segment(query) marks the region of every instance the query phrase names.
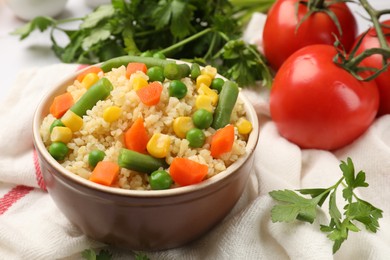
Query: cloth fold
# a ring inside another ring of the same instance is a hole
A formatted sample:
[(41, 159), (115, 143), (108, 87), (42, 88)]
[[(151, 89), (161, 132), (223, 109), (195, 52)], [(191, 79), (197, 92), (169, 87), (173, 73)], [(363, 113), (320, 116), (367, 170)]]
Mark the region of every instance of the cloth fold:
[[(200, 239), (180, 248), (156, 252), (144, 252), (151, 259), (355, 259), (388, 259), (390, 255), (390, 175), (390, 115), (378, 118), (366, 132), (352, 144), (333, 152), (318, 150), (303, 150), (280, 136), (275, 125), (270, 118), (268, 105), (269, 91), (263, 88), (258, 90), (244, 90), (258, 113), (260, 128), (259, 140), (255, 153), (255, 164), (245, 191), (237, 204), (225, 219)], [(135, 255), (130, 251), (109, 247), (84, 235), (63, 216), (46, 192), (32, 143), (32, 119), (35, 108), (42, 97), (50, 87), (64, 76), (76, 70), (78, 65), (57, 64), (51, 66), (22, 71), (6, 99), (0, 105), (0, 171), (0, 259), (82, 259), (81, 252), (85, 249), (108, 249), (113, 255), (113, 259), (132, 259)], [(361, 197), (384, 211), (383, 217), (380, 221), (380, 230), (375, 234), (364, 231), (349, 234), (349, 238), (335, 255), (332, 254), (332, 243), (319, 228), (319, 224), (328, 224), (329, 218), (326, 208), (318, 210), (318, 216), (313, 225), (296, 221), (292, 223), (272, 223), (269, 212), (275, 203), (268, 194), (271, 190), (329, 187), (342, 176), (339, 168), (340, 160), (346, 160), (348, 156), (352, 158), (356, 169), (365, 171), (369, 187), (358, 191)]]

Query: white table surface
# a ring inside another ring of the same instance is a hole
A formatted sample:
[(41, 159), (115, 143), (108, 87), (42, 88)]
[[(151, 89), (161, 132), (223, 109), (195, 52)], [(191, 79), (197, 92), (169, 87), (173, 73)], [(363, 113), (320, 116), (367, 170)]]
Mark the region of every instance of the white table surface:
[[(0, 0), (0, 76), (0, 101), (6, 96), (17, 76), (21, 70), (34, 67), (40, 67), (61, 62), (54, 54), (51, 49), (51, 42), (48, 33), (35, 32), (29, 37), (23, 41), (19, 41), (18, 37), (10, 35), (13, 30), (23, 25), (25, 22), (17, 18), (5, 3), (6, 0)], [(68, 0), (66, 8), (60, 17), (81, 17), (90, 12), (91, 8), (86, 5), (85, 1), (81, 0)], [(378, 9), (390, 9), (390, 0), (370, 0), (371, 4)], [(368, 28), (368, 23), (358, 15), (359, 29), (360, 32)], [(365, 14), (363, 10), (358, 7), (354, 4), (350, 4), (351, 8), (356, 12), (361, 14)], [(389, 18), (389, 16), (383, 18)]]

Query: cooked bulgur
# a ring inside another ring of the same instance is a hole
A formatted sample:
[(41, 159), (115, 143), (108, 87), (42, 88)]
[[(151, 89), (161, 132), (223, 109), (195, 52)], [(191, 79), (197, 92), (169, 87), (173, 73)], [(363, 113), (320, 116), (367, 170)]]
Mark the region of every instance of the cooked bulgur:
[[(120, 149), (124, 147), (124, 132), (133, 124), (134, 120), (140, 117), (144, 119), (145, 126), (150, 137), (157, 132), (171, 136), (171, 144), (165, 160), (169, 165), (175, 157), (185, 157), (208, 166), (208, 178), (223, 171), (245, 153), (247, 135), (240, 135), (235, 126), (235, 140), (231, 152), (225, 154), (219, 159), (213, 158), (210, 153), (210, 145), (208, 141), (200, 148), (193, 148), (189, 146), (189, 140), (176, 137), (172, 126), (174, 119), (180, 116), (191, 116), (195, 110), (195, 100), (198, 94), (194, 82), (189, 78), (182, 78), (187, 88), (187, 94), (181, 99), (170, 97), (168, 90), (169, 80), (165, 80), (163, 84), (163, 90), (158, 104), (154, 106), (147, 106), (142, 103), (133, 88), (133, 81), (135, 77), (142, 77), (148, 81), (148, 76), (144, 73), (139, 71), (131, 75), (130, 80), (126, 76), (126, 67), (122, 66), (106, 73), (99, 73), (99, 78), (106, 77), (114, 87), (107, 99), (99, 101), (95, 105), (83, 118), (83, 125), (81, 129), (73, 133), (72, 139), (67, 145), (69, 153), (61, 163), (65, 168), (82, 177), (88, 179), (93, 169), (88, 162), (88, 156), (91, 151), (97, 149), (105, 152), (104, 161), (117, 161)], [(148, 174), (136, 172), (121, 167), (118, 179), (114, 186), (126, 189), (137, 189), (146, 190), (150, 189)], [(49, 128), (56, 118), (50, 114), (44, 119), (40, 129), (42, 138), (47, 148), (51, 144)], [(103, 111), (109, 106), (116, 106), (121, 108), (120, 118), (110, 123), (103, 120)], [(73, 84), (68, 86), (67, 90), (76, 101), (86, 92), (86, 88), (76, 79)], [(237, 122), (239, 118), (246, 116), (242, 101), (238, 99), (231, 115), (231, 124)], [(203, 130), (207, 141), (215, 133), (215, 129), (211, 127)]]

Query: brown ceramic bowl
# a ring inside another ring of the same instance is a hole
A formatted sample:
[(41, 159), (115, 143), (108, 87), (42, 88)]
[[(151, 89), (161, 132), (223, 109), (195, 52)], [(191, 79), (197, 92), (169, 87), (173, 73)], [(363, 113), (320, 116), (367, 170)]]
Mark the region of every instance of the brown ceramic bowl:
[(40, 136), (39, 129), (43, 119), (48, 113), (50, 104), (54, 96), (66, 91), (66, 87), (73, 82), (78, 73), (74, 73), (52, 88), (40, 103), (34, 116), (33, 125), (33, 139), (40, 161), (41, 168), (48, 192), (58, 207), (69, 220), (88, 236), (96, 240), (109, 244), (134, 250), (159, 250), (178, 247), (196, 239), (205, 234), (224, 218), (234, 206), (242, 193), (247, 181), (253, 165), (253, 152), (257, 144), (259, 129), (257, 116), (254, 109), (247, 98), (240, 93), (239, 98), (244, 101), (248, 119), (252, 122), (253, 128), (246, 146), (246, 154), (224, 171), (199, 184), (159, 191), (146, 191), (128, 190), (100, 185), (87, 180), (65, 169), (49, 154)]

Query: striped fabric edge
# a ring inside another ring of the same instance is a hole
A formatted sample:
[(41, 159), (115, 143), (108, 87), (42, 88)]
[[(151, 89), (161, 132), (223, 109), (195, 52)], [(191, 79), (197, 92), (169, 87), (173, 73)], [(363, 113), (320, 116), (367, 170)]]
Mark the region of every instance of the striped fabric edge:
[(33, 153), (33, 159), (35, 170), (36, 180), (38, 185), (42, 190), (47, 191), (46, 184), (45, 184), (41, 169), (39, 162), (39, 160), (38, 155), (36, 150), (34, 148)]
[(22, 198), (24, 197), (31, 192), (34, 188), (23, 185), (18, 185), (14, 187), (2, 197), (0, 199), (0, 215), (2, 215), (6, 212), (16, 203)]

